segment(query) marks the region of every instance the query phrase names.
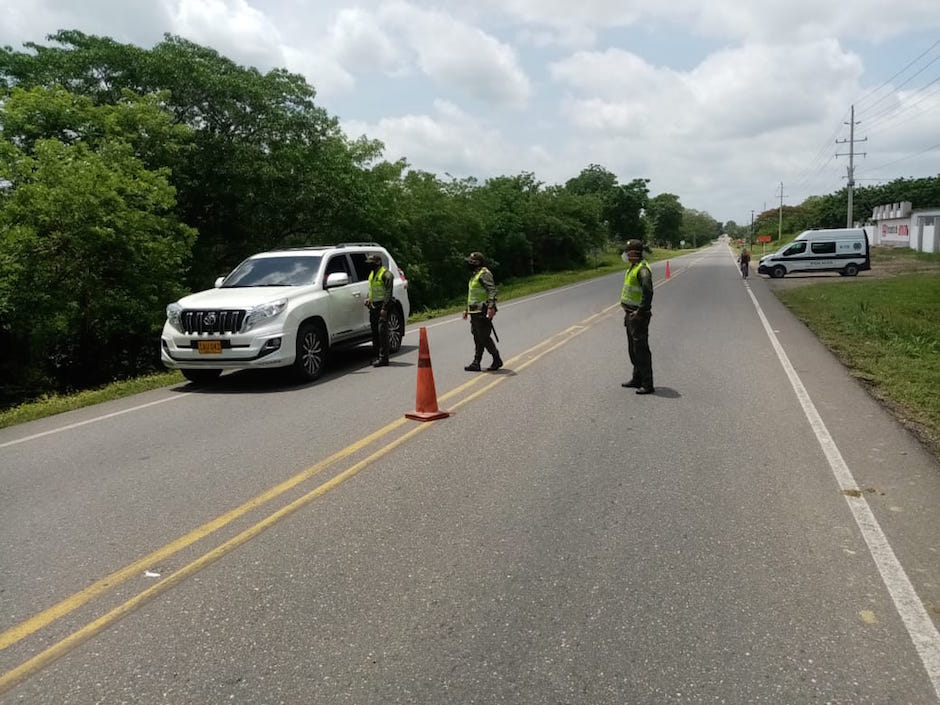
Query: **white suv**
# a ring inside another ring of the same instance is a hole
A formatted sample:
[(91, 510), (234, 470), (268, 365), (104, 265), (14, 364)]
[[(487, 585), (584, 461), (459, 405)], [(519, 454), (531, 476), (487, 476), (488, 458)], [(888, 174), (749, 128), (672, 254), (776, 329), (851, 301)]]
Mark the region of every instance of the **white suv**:
[(388, 313), (391, 353), (400, 349), (410, 308), (406, 277), (386, 249), (374, 243), (350, 243), (333, 246), (296, 248), (260, 253), (246, 259), (227, 276), (218, 278), (213, 289), (191, 294), (167, 306), (167, 318), (161, 338), (161, 361), (169, 369), (179, 369), (188, 380), (199, 384), (213, 381), (225, 370), (290, 366), (301, 381), (312, 381), (320, 377), (328, 350), (371, 342), (369, 311), (364, 305), (369, 293), (367, 255), (377, 253), (394, 277), (394, 304)]

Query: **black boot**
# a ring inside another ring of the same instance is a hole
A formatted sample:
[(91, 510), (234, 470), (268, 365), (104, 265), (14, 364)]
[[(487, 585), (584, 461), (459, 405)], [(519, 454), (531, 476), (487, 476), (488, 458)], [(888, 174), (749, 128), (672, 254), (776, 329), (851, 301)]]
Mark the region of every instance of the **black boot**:
[(489, 371), (497, 371), (503, 366), (503, 362), (500, 356), (496, 354), (493, 359), (492, 364), (486, 369)]
[(465, 371), (482, 371), (480, 366), (479, 361), (474, 361), (464, 367)]

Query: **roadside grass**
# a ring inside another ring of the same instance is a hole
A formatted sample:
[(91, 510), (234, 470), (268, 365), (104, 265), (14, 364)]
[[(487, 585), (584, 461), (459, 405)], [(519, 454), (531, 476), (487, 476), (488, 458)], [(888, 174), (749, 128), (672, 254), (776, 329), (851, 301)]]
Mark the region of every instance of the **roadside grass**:
[(184, 382), (182, 374), (176, 371), (153, 374), (133, 379), (115, 382), (99, 388), (68, 394), (54, 394), (46, 395), (34, 401), (21, 404), (0, 412), (0, 428), (38, 419), (96, 404), (167, 386)]
[[(853, 282), (848, 286), (839, 282), (821, 283), (775, 292), (781, 301), (812, 330), (815, 334), (871, 392), (877, 398), (891, 408), (896, 416), (940, 456), (940, 294), (940, 275), (935, 271)], [(939, 256), (876, 247), (873, 251), (873, 261), (940, 262)]]

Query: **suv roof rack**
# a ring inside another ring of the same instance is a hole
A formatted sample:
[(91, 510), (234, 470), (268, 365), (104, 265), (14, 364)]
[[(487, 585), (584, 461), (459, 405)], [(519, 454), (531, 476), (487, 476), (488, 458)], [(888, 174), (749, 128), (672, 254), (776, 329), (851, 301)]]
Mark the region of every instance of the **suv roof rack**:
[(324, 250), (332, 248), (331, 246), (325, 245), (311, 245), (309, 246), (299, 246), (279, 248), (266, 251), (267, 252), (276, 252), (299, 251)]
[(345, 243), (341, 243), (334, 246), (338, 248), (343, 247), (365, 246), (372, 247), (381, 247), (380, 243), (372, 242), (349, 242)]

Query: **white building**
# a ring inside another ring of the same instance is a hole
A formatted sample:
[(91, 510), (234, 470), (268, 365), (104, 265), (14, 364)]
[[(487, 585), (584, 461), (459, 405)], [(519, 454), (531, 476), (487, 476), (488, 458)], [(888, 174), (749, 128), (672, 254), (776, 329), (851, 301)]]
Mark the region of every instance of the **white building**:
[(910, 202), (902, 202), (875, 207), (872, 213), (870, 225), (865, 226), (871, 245), (878, 245), (907, 247), (923, 252), (935, 253), (940, 251), (940, 230), (937, 226), (940, 222), (940, 208), (913, 210)]

